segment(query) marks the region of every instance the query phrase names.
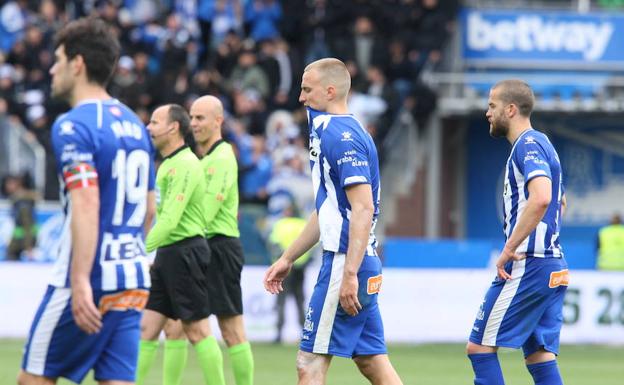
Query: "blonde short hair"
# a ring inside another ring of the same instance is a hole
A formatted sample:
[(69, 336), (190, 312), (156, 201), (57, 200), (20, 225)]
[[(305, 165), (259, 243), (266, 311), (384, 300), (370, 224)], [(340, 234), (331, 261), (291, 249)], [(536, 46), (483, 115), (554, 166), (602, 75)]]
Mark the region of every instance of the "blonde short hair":
[(351, 77), (345, 64), (341, 60), (334, 58), (325, 58), (312, 62), (305, 67), (304, 72), (312, 70), (317, 71), (320, 76), (320, 82), (325, 86), (333, 85), (336, 88), (337, 96), (342, 99), (347, 97), (349, 91), (351, 86)]

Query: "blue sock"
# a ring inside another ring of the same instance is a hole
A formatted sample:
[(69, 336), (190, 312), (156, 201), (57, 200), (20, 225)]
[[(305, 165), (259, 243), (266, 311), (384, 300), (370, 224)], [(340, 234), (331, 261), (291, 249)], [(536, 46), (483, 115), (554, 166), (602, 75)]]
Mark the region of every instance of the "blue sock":
[(556, 360), (552, 360), (550, 361), (526, 365), (529, 371), (533, 378), (535, 385), (563, 385), (562, 379), (560, 375)]
[(482, 354), (469, 354), (468, 357), (471, 360), (473, 369), (475, 376), (474, 385), (504, 385), (504, 381), (499, 361), (496, 353), (484, 353)]

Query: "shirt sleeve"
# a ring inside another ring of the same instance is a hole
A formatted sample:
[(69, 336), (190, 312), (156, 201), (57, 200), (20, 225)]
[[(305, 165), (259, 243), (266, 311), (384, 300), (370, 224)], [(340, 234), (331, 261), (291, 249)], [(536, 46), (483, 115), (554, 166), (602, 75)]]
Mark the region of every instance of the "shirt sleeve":
[(176, 228), (196, 186), (198, 181), (193, 176), (194, 170), (172, 166), (167, 170), (168, 176), (167, 191), (165, 196), (161, 196), (162, 202), (161, 201), (162, 210), (158, 215), (156, 223), (149, 233), (145, 242), (147, 252), (152, 251), (161, 245), (169, 236), (172, 231)]
[(332, 168), (336, 170), (341, 186), (344, 187), (355, 184), (371, 184), (370, 168), (368, 158), (368, 151), (365, 144), (361, 138), (350, 131), (350, 129), (336, 135), (330, 132), (323, 134), (329, 136), (326, 140), (325, 136), (321, 142), (321, 153), (326, 154), (326, 158)]
[(97, 148), (97, 144), (87, 128), (80, 123), (69, 119), (65, 117), (61, 117), (54, 124), (52, 130), (52, 141), (57, 168), (57, 170), (62, 179), (67, 190), (90, 187), (98, 185), (98, 174), (96, 168), (94, 155)]
[(527, 183), (532, 179), (539, 176), (545, 176), (552, 180), (551, 170), (548, 160), (548, 155), (543, 146), (532, 137), (528, 136), (520, 139), (522, 141), (517, 144), (514, 158), (516, 164), (523, 175), (526, 183)]
[(233, 183), (236, 183), (236, 172), (226, 158), (220, 157), (211, 161), (207, 168), (204, 169), (204, 175), (206, 183), (206, 224), (211, 223), (222, 206), (227, 194), (230, 190)]

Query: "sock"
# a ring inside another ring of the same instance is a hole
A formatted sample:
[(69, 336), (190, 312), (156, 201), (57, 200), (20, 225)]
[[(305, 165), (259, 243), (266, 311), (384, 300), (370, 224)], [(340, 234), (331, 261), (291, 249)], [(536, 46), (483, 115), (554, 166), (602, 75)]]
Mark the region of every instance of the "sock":
[(230, 359), (235, 379), (236, 385), (253, 385), (254, 366), (254, 362), (251, 347), (249, 342), (245, 342), (240, 344), (232, 346), (228, 349)]
[(159, 345), (158, 341), (141, 340), (139, 346), (139, 353), (136, 374), (136, 385), (142, 385), (155, 357)]
[(562, 379), (560, 375), (556, 360), (552, 360), (550, 361), (526, 365), (533, 378), (535, 385), (563, 385)]
[(471, 360), (475, 376), (474, 385), (504, 385), (504, 381), (501, 368), (496, 353), (486, 353), (484, 354), (471, 354), (467, 356)]
[(214, 336), (209, 336), (196, 344), (194, 346), (197, 353), (199, 363), (203, 373), (204, 379), (207, 385), (225, 385), (223, 365), (223, 357), (219, 346)]
[(163, 369), (163, 385), (181, 385), (182, 375), (187, 362), (188, 351), (187, 342), (186, 340), (166, 340), (164, 344)]

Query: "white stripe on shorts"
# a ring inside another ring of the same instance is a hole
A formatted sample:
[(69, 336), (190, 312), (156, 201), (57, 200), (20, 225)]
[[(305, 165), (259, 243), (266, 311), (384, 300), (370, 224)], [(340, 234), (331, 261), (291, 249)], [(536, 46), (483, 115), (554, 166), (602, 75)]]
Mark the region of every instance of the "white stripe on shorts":
[(520, 261), (514, 261), (513, 264), (511, 274), (512, 278), (505, 283), (490, 313), (485, 329), (481, 345), (488, 346), (497, 346), (496, 341), (499, 330), (504, 317), (517, 291), (525, 271), (526, 260), (522, 260)]
[(30, 341), (28, 357), (25, 370), (26, 372), (37, 375), (43, 375), (48, 351), (52, 336), (65, 307), (66, 307), (71, 295), (71, 289), (55, 287), (53, 293), (45, 307), (34, 331)]
[(329, 283), (317, 329), (313, 350), (314, 353), (323, 354), (327, 354), (335, 317), (339, 301), (339, 295), (344, 269), (345, 259), (346, 255), (343, 253), (334, 253)]

